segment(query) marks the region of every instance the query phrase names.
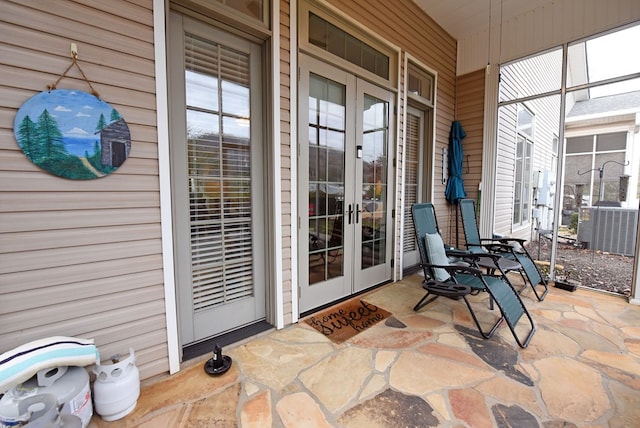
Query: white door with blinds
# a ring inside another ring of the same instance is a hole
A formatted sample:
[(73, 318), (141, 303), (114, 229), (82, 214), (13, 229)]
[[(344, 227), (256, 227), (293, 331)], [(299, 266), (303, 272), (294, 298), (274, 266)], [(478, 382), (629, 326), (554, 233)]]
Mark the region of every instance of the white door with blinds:
[(192, 344), (264, 319), (266, 295), (265, 274), (265, 225), (263, 164), (264, 154), (261, 89), (262, 51), (261, 46), (176, 13), (171, 13), (170, 29), (171, 152), (178, 308), (182, 346)]

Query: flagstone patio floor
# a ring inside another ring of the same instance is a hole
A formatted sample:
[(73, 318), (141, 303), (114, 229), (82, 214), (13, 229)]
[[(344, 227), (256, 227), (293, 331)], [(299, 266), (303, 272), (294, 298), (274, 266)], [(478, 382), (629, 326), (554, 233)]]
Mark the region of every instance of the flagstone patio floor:
[[(523, 292), (523, 300), (534, 318), (537, 330), (528, 348), (520, 350), (505, 324), (490, 340), (481, 339), (463, 302), (440, 298), (415, 313), (412, 308), (424, 293), (420, 276), (415, 275), (358, 297), (391, 312), (393, 316), (341, 344), (335, 344), (303, 322), (265, 333), (222, 350), (234, 360), (230, 370), (219, 376), (208, 376), (202, 367), (210, 355), (186, 363), (179, 373), (144, 382), (135, 411), (122, 419), (107, 423), (95, 414), (89, 427), (369, 427), (635, 427), (640, 422), (640, 307), (628, 304), (624, 298), (583, 289), (571, 292), (551, 287), (545, 301), (538, 302), (529, 288)], [(482, 321), (488, 323), (498, 310), (490, 311), (486, 294), (470, 298)]]

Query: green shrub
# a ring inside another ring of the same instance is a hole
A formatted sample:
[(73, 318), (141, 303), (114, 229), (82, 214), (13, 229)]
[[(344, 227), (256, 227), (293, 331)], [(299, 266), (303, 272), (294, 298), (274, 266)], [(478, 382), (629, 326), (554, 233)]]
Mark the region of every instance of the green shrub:
[(578, 213), (573, 213), (571, 216), (569, 225), (569, 229), (574, 233), (577, 233), (578, 223), (579, 217)]

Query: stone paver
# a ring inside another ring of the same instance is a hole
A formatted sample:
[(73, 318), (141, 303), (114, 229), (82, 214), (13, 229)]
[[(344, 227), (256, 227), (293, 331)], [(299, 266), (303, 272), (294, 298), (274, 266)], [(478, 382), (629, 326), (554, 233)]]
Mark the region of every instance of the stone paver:
[(552, 357), (537, 362), (533, 365), (541, 372), (541, 379), (539, 386), (542, 397), (551, 416), (578, 423), (590, 423), (602, 416), (611, 404), (604, 387), (602, 377), (594, 368), (575, 360), (557, 357)]
[(470, 427), (479, 428), (493, 428), (494, 425), (489, 414), (486, 403), (482, 394), (472, 389), (454, 389), (449, 392), (449, 399), (454, 415), (459, 419), (466, 422)]
[(241, 425), (244, 427), (253, 427), (257, 428), (264, 427), (268, 427), (272, 426), (273, 418), (271, 411), (271, 396), (270, 391), (266, 390), (257, 394), (243, 405), (240, 415)]
[[(278, 390), (283, 388), (295, 379), (301, 371), (316, 363), (335, 349), (330, 343), (287, 343), (267, 338), (254, 340), (228, 353), (242, 366), (243, 373), (254, 381)], [(322, 336), (316, 332), (316, 336)]]
[(338, 420), (340, 425), (348, 428), (373, 427), (385, 428), (390, 427), (440, 427), (440, 422), (434, 414), (433, 409), (426, 401), (419, 397), (404, 394), (388, 389), (373, 398), (346, 411)]
[[(356, 348), (347, 348), (327, 358), (300, 374), (299, 379), (314, 396), (332, 413), (345, 406), (351, 401), (356, 398), (365, 380), (371, 374), (372, 360), (372, 351), (368, 349)], [(341, 385), (337, 389), (336, 385)]]
[(481, 383), (476, 388), (478, 391), (487, 396), (491, 397), (504, 404), (517, 404), (523, 408), (540, 416), (542, 411), (537, 400), (536, 391), (534, 388), (526, 386), (520, 383), (504, 377), (495, 377)]
[(281, 399), (276, 406), (277, 411), (283, 423), (286, 428), (331, 428), (331, 424), (327, 421), (320, 407), (308, 394), (300, 392), (288, 395)]
[(506, 406), (502, 404), (497, 404), (491, 407), (494, 419), (499, 427), (535, 428), (539, 427), (536, 417), (522, 409), (521, 407), (514, 405), (510, 406)]
[(494, 376), (494, 372), (488, 368), (484, 369), (459, 363), (443, 358), (426, 355), (412, 351), (403, 352), (391, 369), (390, 376), (390, 385), (396, 389), (410, 394), (423, 395), (431, 391), (445, 389), (453, 385), (465, 385), (478, 382)]
[(219, 394), (214, 395), (197, 401), (192, 404), (188, 415), (184, 424), (185, 427), (227, 427), (231, 428), (237, 426), (236, 410), (238, 405), (238, 400), (240, 392), (240, 384), (235, 384)]

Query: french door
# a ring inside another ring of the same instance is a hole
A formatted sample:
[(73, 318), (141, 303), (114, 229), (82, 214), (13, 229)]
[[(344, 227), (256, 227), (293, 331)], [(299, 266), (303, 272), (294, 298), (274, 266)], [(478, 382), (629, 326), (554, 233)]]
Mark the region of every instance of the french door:
[(265, 281), (265, 244), (264, 159), (261, 86), (261, 46), (196, 20), (172, 12), (170, 26), (171, 126), (171, 163), (175, 228), (176, 276), (181, 342), (186, 345), (265, 319), (266, 286)]
[(300, 311), (304, 312), (392, 279), (392, 169), (390, 154), (393, 131), (393, 93), (369, 83), (349, 73), (325, 63), (303, 55), (300, 68), (299, 135), (299, 257)]

